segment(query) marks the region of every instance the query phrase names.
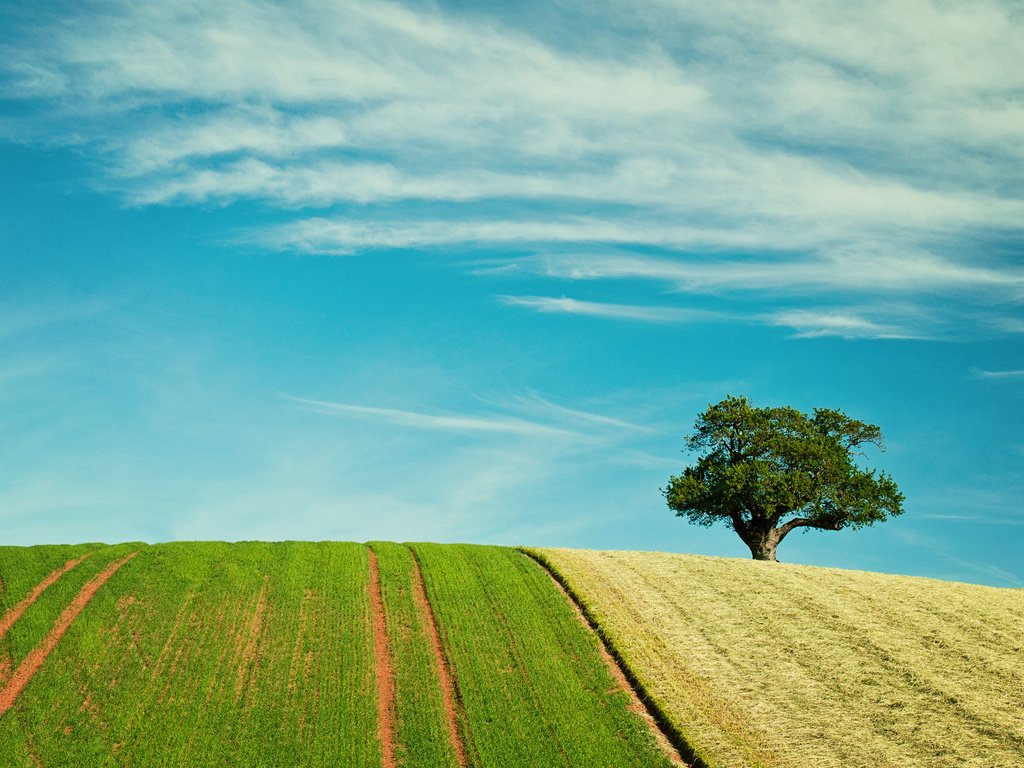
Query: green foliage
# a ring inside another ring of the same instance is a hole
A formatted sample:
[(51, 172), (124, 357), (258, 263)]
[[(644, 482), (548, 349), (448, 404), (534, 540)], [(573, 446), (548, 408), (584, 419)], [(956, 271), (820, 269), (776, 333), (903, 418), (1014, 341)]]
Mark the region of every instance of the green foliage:
[(696, 419), (695, 432), (686, 440), (689, 449), (700, 453), (696, 466), (686, 468), (680, 476), (672, 476), (664, 493), (669, 507), (694, 524), (710, 525), (723, 520), (735, 530), (757, 559), (775, 559), (775, 547), (788, 533), (798, 527), (837, 530), (863, 527), (902, 513), (903, 496), (889, 474), (860, 468), (854, 461), (861, 447), (871, 444), (883, 450), (881, 430), (876, 426), (855, 420), (834, 409), (815, 409), (812, 417), (790, 407), (754, 408), (745, 397), (730, 397), (710, 407)]

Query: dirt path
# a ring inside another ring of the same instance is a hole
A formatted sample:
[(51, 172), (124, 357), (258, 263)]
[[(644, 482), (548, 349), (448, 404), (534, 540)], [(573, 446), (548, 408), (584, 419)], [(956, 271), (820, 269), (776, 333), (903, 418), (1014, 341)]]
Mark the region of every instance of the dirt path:
[(76, 559), (67, 561), (64, 565), (54, 570), (33, 588), (27, 596), (6, 612), (0, 620), (0, 638), (4, 637), (11, 627), (21, 616), (38, 598), (44, 591), (66, 573), (74, 568), (88, 557), (89, 552)]
[(118, 569), (138, 554), (137, 550), (122, 559), (110, 564), (85, 584), (69, 605), (64, 610), (44, 639), (29, 653), (14, 672), (10, 680), (0, 693), (0, 717), (12, 707), (20, 693), (42, 665), (67, 630), (103, 584), (107, 582)]
[(658, 714), (646, 705), (641, 698), (635, 686), (631, 683), (626, 669), (615, 657), (596, 627), (587, 616), (577, 598), (570, 593), (548, 565), (528, 552), (523, 552), (542, 567), (573, 609), (579, 620), (589, 631), (594, 632), (599, 641), (599, 651), (613, 678), (630, 699), (629, 709), (642, 717), (662, 750), (675, 765), (689, 766), (674, 741), (659, 724)]
[(378, 703), (378, 737), (381, 744), (382, 758), (382, 768), (396, 768), (395, 749), (395, 682), (387, 639), (386, 621), (377, 560), (375, 553), (368, 549), (370, 580), (369, 589), (372, 612)]
[(419, 562), (413, 552), (414, 575), (413, 584), (413, 597), (420, 610), (423, 623), (429, 635), (440, 676), (443, 699), (450, 740), (456, 753), (460, 768), (466, 768), (468, 764), (465, 746), (458, 725), (458, 717), (461, 707), (457, 694), (454, 678), (443, 653), (436, 621), (427, 595)]

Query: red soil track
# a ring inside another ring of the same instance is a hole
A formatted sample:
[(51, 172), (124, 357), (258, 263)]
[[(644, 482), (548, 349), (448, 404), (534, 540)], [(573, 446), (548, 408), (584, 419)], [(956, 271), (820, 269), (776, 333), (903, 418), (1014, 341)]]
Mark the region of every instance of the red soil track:
[(395, 709), (396, 699), (395, 684), (387, 638), (386, 620), (376, 555), (372, 550), (368, 550), (370, 581), (368, 586), (372, 612), (378, 703), (378, 737), (381, 744), (382, 758), (382, 768), (396, 768), (395, 749)]
[(110, 564), (85, 584), (69, 605), (64, 610), (44, 639), (28, 654), (15, 671), (12, 677), (0, 694), (0, 716), (6, 713), (13, 705), (24, 688), (45, 661), (63, 635), (101, 587), (110, 579), (117, 570), (138, 554), (138, 550), (121, 559)]
[(438, 628), (426, 591), (421, 569), (414, 554), (413, 558), (414, 568), (413, 593), (414, 599), (420, 609), (423, 623), (430, 637), (436, 662), (440, 675), (443, 699), (450, 740), (455, 751), (460, 768), (467, 768), (468, 764), (465, 745), (459, 730), (457, 714), (460, 708), (458, 701), (453, 675), (449, 668), (442, 650)]
[(90, 555), (87, 553), (76, 559), (67, 561), (64, 565), (54, 570), (33, 588), (27, 596), (6, 612), (0, 620), (0, 638), (4, 637), (11, 627), (48, 587), (55, 583), (59, 578), (85, 560)]

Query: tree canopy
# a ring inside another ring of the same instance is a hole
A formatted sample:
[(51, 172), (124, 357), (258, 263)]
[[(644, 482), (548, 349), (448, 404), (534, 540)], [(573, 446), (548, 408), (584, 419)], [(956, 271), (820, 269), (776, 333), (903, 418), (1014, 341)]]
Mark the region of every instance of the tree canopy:
[(669, 507), (692, 523), (709, 526), (721, 521), (730, 526), (748, 546), (754, 559), (776, 561), (776, 546), (795, 528), (838, 530), (863, 527), (903, 513), (903, 496), (892, 477), (884, 473), (858, 467), (854, 458), (864, 455), (859, 449), (870, 444), (884, 451), (880, 427), (849, 418), (839, 410), (815, 409), (812, 416), (790, 407), (754, 408), (746, 398), (729, 396), (697, 417), (694, 433), (687, 438), (687, 448), (700, 454), (695, 466), (685, 468), (681, 475), (671, 477), (664, 493)]

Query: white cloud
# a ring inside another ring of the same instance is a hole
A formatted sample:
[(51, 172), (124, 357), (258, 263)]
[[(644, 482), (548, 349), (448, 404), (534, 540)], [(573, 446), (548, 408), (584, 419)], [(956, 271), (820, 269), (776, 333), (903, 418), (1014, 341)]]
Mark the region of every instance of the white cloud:
[(798, 338), (814, 338), (832, 336), (850, 339), (857, 338), (888, 339), (909, 338), (921, 338), (907, 331), (903, 326), (883, 324), (852, 312), (845, 311), (789, 310), (766, 316), (765, 321), (773, 325), (793, 328)]
[[(1024, 51), (1024, 18), (1016, 4), (991, 0), (943, 3), (918, 0), (896, 3), (875, 0), (861, 3), (727, 0), (713, 5), (686, 0), (668, 0), (650, 15), (657, 18), (660, 40), (670, 40), (681, 27), (702, 29), (702, 42), (716, 46), (704, 62), (709, 91), (728, 100), (752, 129), (767, 129), (807, 141), (867, 148), (891, 161), (902, 155), (909, 166), (926, 156), (945, 163), (983, 146), (989, 155), (985, 165), (990, 170), (1007, 161), (1020, 168), (1019, 141), (1024, 130), (1019, 101), (1012, 97), (1024, 84), (1018, 61)], [(929, 174), (938, 169), (920, 165), (920, 173)], [(726, 66), (713, 67), (724, 59)]]
[(1009, 267), (995, 268), (957, 263), (928, 252), (900, 250), (887, 253), (882, 247), (866, 243), (859, 248), (835, 248), (817, 257), (794, 258), (767, 254), (758, 260), (728, 258), (672, 258), (643, 256), (629, 253), (545, 254), (523, 261), (527, 268), (549, 275), (577, 280), (612, 279), (650, 279), (672, 284), (680, 291), (755, 290), (774, 288), (811, 292), (831, 289), (880, 292), (910, 292), (928, 290), (974, 289), (1019, 298), (1024, 297), (1024, 271)]
[(471, 244), (499, 245), (506, 244), (583, 243), (630, 244), (700, 247), (753, 247), (757, 236), (741, 232), (728, 232), (644, 222), (617, 221), (592, 217), (576, 216), (553, 219), (476, 219), (392, 221), (376, 221), (365, 219), (335, 219), (320, 217), (301, 220), (258, 233), (250, 240), (260, 242), (279, 248), (288, 248), (315, 253), (346, 253), (375, 248), (430, 248), (440, 246)]
[(558, 404), (535, 393), (511, 397), (476, 399), (493, 409), (485, 413), (434, 413), (309, 399), (283, 395), (284, 399), (314, 412), (411, 429), (478, 435), (482, 438), (508, 435), (540, 439), (549, 445), (576, 446), (588, 445), (593, 446), (651, 431), (649, 427), (609, 415)]
[[(323, 253), (462, 245), (643, 245), (677, 252), (674, 258), (592, 254), (549, 258), (547, 275), (572, 279), (647, 277), (690, 291), (854, 292), (979, 296), (981, 324), (999, 330), (992, 304), (1024, 300), (1024, 277), (1011, 259), (985, 254), (984, 239), (1019, 234), (1024, 216), (1024, 110), (1018, 97), (1024, 85), (1024, 16), (1014, 4), (995, 2), (828, 3), (670, 0), (642, 7), (610, 1), (586, 6), (596, 34), (551, 32), (512, 12), (498, 19), (444, 11), (443, 7), (362, 2), (273, 4), (237, 0), (143, 4), (124, 1), (76, 7), (67, 23), (23, 25), (4, 49), (4, 95), (35, 100), (42, 106), (6, 123), (8, 135), (68, 142), (99, 152), (110, 173), (104, 180), (134, 205), (216, 203), (255, 198), (281, 208), (373, 205), (367, 214), (300, 216), (256, 237), (272, 247)], [(819, 326), (857, 333), (857, 322), (836, 320)], [(598, 308), (562, 304), (563, 312), (596, 312)]]
[(290, 115), (266, 106), (231, 106), (200, 116), (180, 117), (165, 121), (137, 135), (128, 143), (119, 147), (119, 173), (125, 177), (140, 176), (160, 171), (172, 170), (190, 161), (240, 153), (273, 158), (293, 157), (309, 151), (348, 145), (345, 123), (336, 117)]
[(987, 379), (1024, 378), (1024, 370), (1001, 370), (995, 371), (973, 368), (972, 373), (976, 378)]
[(553, 402), (535, 393), (514, 397), (511, 405), (524, 413), (529, 413), (545, 421), (556, 421), (571, 424), (574, 429), (582, 430), (595, 427), (632, 432), (645, 432), (650, 431), (649, 427), (637, 424), (615, 417), (568, 407)]
[(712, 319), (721, 319), (721, 314), (675, 307), (631, 305), (585, 301), (565, 297), (511, 296), (500, 296), (500, 300), (507, 305), (525, 307), (541, 313), (566, 314), (657, 323), (672, 323), (691, 322)]
[(1024, 320), (1020, 317), (1010, 317), (997, 315), (988, 319), (988, 323), (994, 328), (1001, 332), (1013, 334), (1024, 333)]
[(797, 338), (814, 338), (833, 336), (849, 339), (859, 338), (882, 339), (916, 339), (927, 337), (918, 327), (921, 323), (919, 318), (908, 317), (906, 313), (895, 310), (876, 310), (877, 315), (889, 314), (892, 319), (888, 322), (881, 322), (857, 311), (829, 309), (793, 309), (770, 313), (762, 313), (754, 311), (728, 313), (660, 306), (628, 305), (583, 301), (564, 297), (502, 296), (501, 300), (508, 305), (525, 307), (543, 313), (570, 314), (609, 319), (657, 323), (686, 323), (708, 321), (760, 324), (793, 328)]
[(352, 417), (400, 427), (462, 433), (496, 433), (535, 437), (580, 437), (577, 433), (561, 428), (517, 418), (504, 416), (485, 416), (454, 414), (429, 414), (413, 411), (305, 399), (288, 396), (288, 399), (319, 412), (331, 415)]

